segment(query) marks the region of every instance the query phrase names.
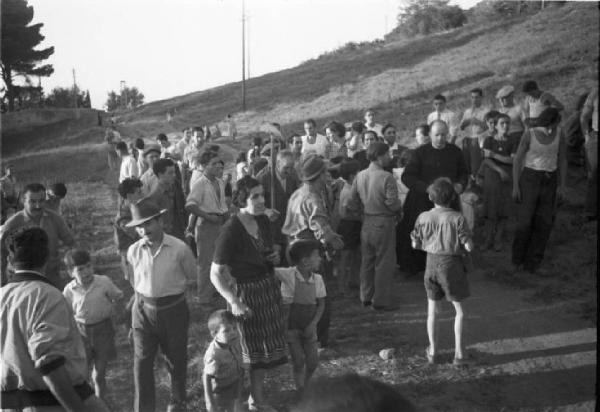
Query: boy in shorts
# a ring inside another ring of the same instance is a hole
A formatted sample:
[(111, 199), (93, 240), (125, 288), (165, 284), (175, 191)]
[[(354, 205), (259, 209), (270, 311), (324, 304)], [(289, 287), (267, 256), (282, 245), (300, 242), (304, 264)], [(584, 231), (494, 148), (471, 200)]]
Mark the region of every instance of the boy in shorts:
[(241, 400), (243, 385), (244, 367), (241, 353), (241, 349), (236, 321), (232, 313), (222, 309), (214, 312), (208, 318), (208, 328), (213, 339), (204, 355), (203, 383), (205, 396), (205, 403), (208, 412), (242, 412), (242, 404)]
[(111, 317), (114, 302), (121, 299), (123, 295), (122, 291), (116, 287), (109, 277), (95, 274), (89, 253), (84, 250), (76, 249), (66, 253), (64, 261), (73, 280), (64, 287), (63, 294), (72, 308), (77, 326), (83, 339), (89, 366), (93, 366), (92, 377), (94, 383), (96, 396), (105, 400), (106, 390), (105, 374), (108, 361), (116, 358), (115, 334)]
[(314, 272), (321, 267), (321, 244), (315, 240), (297, 240), (290, 245), (288, 252), (290, 262), (295, 266), (287, 268), (275, 268), (275, 275), (281, 282), (281, 293), (283, 302), (287, 328), (286, 335), (292, 361), (295, 384), (299, 395), (303, 392), (305, 386), (318, 366), (317, 329), (317, 324), (324, 312), (326, 292), (325, 285), (322, 276)]
[(360, 266), (360, 238), (362, 222), (362, 214), (360, 210), (356, 211), (349, 206), (352, 201), (352, 184), (360, 168), (359, 162), (355, 160), (348, 160), (343, 162), (340, 167), (340, 176), (344, 183), (339, 196), (339, 207), (338, 212), (340, 220), (337, 231), (342, 237), (344, 245), (340, 255), (338, 274), (338, 285), (339, 291), (343, 294), (349, 294), (351, 287), (358, 287)]
[(464, 312), (461, 302), (470, 296), (469, 287), (462, 258), (463, 250), (469, 252), (474, 248), (467, 222), (460, 212), (456, 211), (449, 206), (454, 202), (457, 195), (451, 182), (446, 178), (437, 178), (428, 188), (429, 199), (434, 203), (434, 208), (420, 214), (411, 233), (412, 247), (427, 252), (427, 259), (424, 282), (428, 300), (428, 308), (427, 329), (429, 340), (429, 346), (426, 350), (426, 357), (430, 364), (436, 363), (437, 343), (436, 313), (438, 312), (439, 301), (444, 297), (453, 304), (456, 312), (454, 327), (455, 337), (455, 354), (453, 364), (457, 366), (464, 366), (468, 364), (464, 351), (462, 339)]

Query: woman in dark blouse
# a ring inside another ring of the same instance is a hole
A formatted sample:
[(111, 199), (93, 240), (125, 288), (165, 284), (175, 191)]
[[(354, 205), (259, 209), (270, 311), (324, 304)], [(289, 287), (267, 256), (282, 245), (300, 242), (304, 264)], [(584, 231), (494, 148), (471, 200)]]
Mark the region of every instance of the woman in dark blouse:
[(217, 241), (211, 269), (211, 280), (219, 292), (228, 303), (233, 314), (238, 317), (241, 337), (242, 355), (245, 362), (250, 364), (250, 375), (252, 403), (257, 410), (271, 410), (265, 403), (263, 390), (265, 370), (287, 363), (284, 316), (279, 282), (274, 276), (273, 266), (279, 264), (280, 255), (279, 246), (273, 244), (270, 222), (265, 215), (265, 202), (263, 189), (259, 182), (253, 178), (246, 176), (237, 182), (237, 187), (233, 201), (240, 208), (238, 213), (230, 218), (223, 227)]
[[(445, 177), (451, 180), (457, 193), (461, 194), (466, 186), (468, 175), (467, 168), (461, 150), (453, 144), (447, 143), (448, 128), (445, 122), (436, 119), (431, 125), (430, 135), (431, 143), (418, 147), (415, 151), (402, 176), (402, 181), (409, 189), (403, 209), (403, 217), (398, 227), (397, 238), (398, 246), (397, 250), (399, 255), (398, 262), (403, 269), (414, 275), (425, 269), (425, 252), (412, 249), (410, 239), (410, 233), (413, 229), (417, 218), (421, 213), (432, 208), (434, 204), (430, 201), (426, 191), (428, 186), (439, 177)], [(457, 203), (456, 208), (460, 208)]]

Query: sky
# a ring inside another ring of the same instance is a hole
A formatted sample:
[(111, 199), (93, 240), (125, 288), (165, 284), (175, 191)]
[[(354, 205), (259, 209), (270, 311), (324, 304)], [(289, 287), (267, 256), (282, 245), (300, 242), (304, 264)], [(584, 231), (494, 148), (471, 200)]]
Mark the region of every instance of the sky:
[[(54, 66), (54, 75), (40, 80), (47, 94), (55, 87), (70, 87), (73, 83), (73, 68), (78, 87), (90, 91), (93, 108), (102, 108), (110, 90), (118, 91), (122, 80), (129, 87), (135, 86), (144, 93), (146, 103), (242, 80), (242, 0), (28, 0), (34, 8), (33, 23), (44, 23), (41, 32), (46, 37), (40, 47), (55, 46), (55, 52), (48, 61)], [(247, 60), (250, 77), (289, 68), (350, 42), (371, 41), (380, 38), (393, 29), (401, 0), (245, 0), (247, 22)], [(466, 9), (476, 4), (479, 0), (453, 0), (450, 4), (457, 4)]]

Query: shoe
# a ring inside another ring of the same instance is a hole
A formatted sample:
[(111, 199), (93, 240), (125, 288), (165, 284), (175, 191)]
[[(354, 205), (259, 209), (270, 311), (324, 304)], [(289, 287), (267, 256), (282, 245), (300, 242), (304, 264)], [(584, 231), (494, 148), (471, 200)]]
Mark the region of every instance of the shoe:
[(437, 363), (437, 356), (433, 354), (431, 354), (430, 350), (430, 346), (428, 346), (425, 351), (426, 357), (428, 364), (432, 365)]
[(370, 301), (363, 301), (362, 304), (363, 307), (368, 307), (372, 305), (372, 302)]

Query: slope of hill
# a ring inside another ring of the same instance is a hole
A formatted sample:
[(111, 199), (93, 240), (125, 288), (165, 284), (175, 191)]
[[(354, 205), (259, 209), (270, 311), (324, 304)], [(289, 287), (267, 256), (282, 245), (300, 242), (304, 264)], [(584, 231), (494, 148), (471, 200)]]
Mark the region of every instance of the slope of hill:
[(433, 94), (443, 91), (451, 100), (450, 106), (457, 110), (466, 105), (466, 91), (475, 86), (483, 87), (490, 97), (500, 85), (508, 82), (518, 85), (528, 78), (535, 78), (544, 89), (552, 92), (569, 106), (597, 78), (593, 61), (598, 57), (599, 16), (597, 3), (570, 2), (561, 7), (545, 9), (532, 16), (512, 18), (480, 26), (471, 26), (414, 40), (381, 44), (356, 51), (325, 56), (290, 69), (252, 79), (247, 82), (247, 112), (240, 114), (240, 83), (234, 83), (215, 88), (145, 105), (123, 117), (125, 123), (146, 129), (168, 127), (164, 122), (166, 110), (176, 109), (174, 128), (185, 125), (218, 122), (228, 113), (234, 113), (242, 132), (253, 132), (266, 119), (296, 128), (304, 118), (312, 117), (322, 122), (334, 118), (344, 121), (360, 118), (360, 112), (367, 107), (377, 107), (380, 112), (379, 119), (392, 120), (407, 132), (430, 108), (430, 99)]

